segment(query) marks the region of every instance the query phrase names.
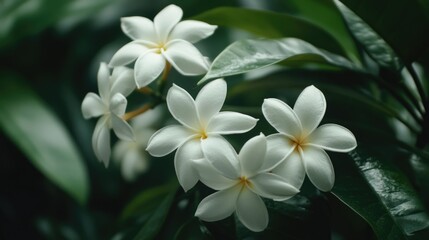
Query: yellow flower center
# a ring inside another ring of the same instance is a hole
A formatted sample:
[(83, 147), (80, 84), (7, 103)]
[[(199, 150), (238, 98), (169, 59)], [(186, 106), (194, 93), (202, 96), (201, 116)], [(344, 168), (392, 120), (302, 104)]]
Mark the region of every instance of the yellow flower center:
[(305, 146), (306, 142), (307, 144), (307, 139), (304, 137), (300, 136), (299, 138), (293, 139), (289, 139), (289, 140), (294, 147), (294, 151), (298, 151), (296, 152), (302, 151)]
[(243, 187), (246, 186), (250, 187), (251, 186), (251, 182), (249, 181), (247, 177), (243, 176), (242, 175), (239, 179), (239, 184), (243, 186)]

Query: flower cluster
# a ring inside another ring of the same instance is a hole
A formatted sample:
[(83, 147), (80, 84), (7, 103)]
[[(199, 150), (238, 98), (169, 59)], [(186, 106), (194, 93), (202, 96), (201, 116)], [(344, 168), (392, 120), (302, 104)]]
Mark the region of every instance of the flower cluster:
[[(154, 21), (141, 17), (129, 17), (120, 19), (123, 32), (133, 40), (121, 48), (112, 58), (108, 65), (114, 69), (111, 75), (107, 64), (101, 64), (98, 76), (99, 97), (96, 93), (88, 93), (82, 104), (82, 111), (85, 118), (100, 117), (96, 125), (93, 136), (93, 146), (96, 157), (108, 166), (110, 155), (110, 128), (114, 131), (118, 138), (128, 141), (139, 141), (130, 143), (120, 141), (116, 146), (114, 152), (115, 158), (122, 159), (124, 176), (131, 180), (146, 167), (140, 149), (147, 146), (146, 151), (154, 157), (165, 156), (175, 151), (174, 166), (178, 180), (183, 189), (187, 191), (194, 187), (198, 181), (217, 191), (203, 199), (196, 210), (195, 216), (205, 221), (216, 221), (226, 218), (235, 212), (238, 219), (248, 228), (253, 231), (262, 231), (268, 226), (268, 210), (260, 197), (284, 202), (299, 192), (306, 175), (315, 186), (322, 191), (330, 191), (334, 184), (334, 170), (330, 159), (325, 150), (341, 152), (348, 152), (356, 147), (356, 139), (350, 131), (340, 125), (326, 124), (318, 127), (325, 113), (326, 101), (322, 92), (313, 86), (307, 87), (299, 96), (293, 108), (278, 99), (266, 99), (262, 105), (262, 111), (265, 119), (279, 132), (268, 136), (261, 134), (252, 138), (245, 143), (238, 154), (224, 135), (245, 133), (254, 128), (259, 120), (247, 115), (230, 111), (221, 111), (227, 94), (227, 85), (224, 79), (217, 79), (210, 82), (201, 89), (195, 99), (184, 89), (175, 84), (170, 87), (164, 100), (161, 92), (156, 93), (157, 103), (165, 101), (169, 111), (178, 124), (168, 125), (153, 133), (147, 129), (142, 132), (133, 132), (132, 127), (126, 122), (131, 117), (145, 112), (148, 108), (125, 114), (127, 102), (126, 97), (137, 88), (142, 92), (142, 88), (150, 84), (162, 75), (164, 81), (172, 65), (182, 75), (197, 75), (205, 73), (209, 67), (208, 60), (191, 44), (211, 35), (217, 27), (198, 21), (180, 21), (183, 13), (179, 7), (171, 4), (156, 15)], [(125, 67), (135, 61), (133, 70)], [(162, 81), (157, 84), (166, 84)]]

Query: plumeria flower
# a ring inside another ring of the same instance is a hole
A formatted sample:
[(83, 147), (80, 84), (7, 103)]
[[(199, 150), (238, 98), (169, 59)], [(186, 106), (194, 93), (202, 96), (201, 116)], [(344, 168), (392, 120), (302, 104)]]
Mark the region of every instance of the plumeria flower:
[(98, 85), (99, 95), (92, 93), (88, 93), (85, 97), (81, 106), (83, 115), (85, 119), (96, 117), (101, 117), (96, 124), (92, 139), (92, 144), (96, 157), (105, 164), (106, 168), (108, 166), (111, 152), (110, 145), (110, 129), (113, 129), (118, 138), (125, 140), (134, 140), (132, 129), (126, 121), (122, 119), (126, 109), (127, 101), (126, 97), (135, 89), (135, 84), (133, 78), (133, 72), (131, 69), (124, 67), (118, 67), (113, 70), (112, 75), (110, 75), (110, 71), (105, 63), (101, 63), (98, 73)]
[(314, 86), (309, 86), (303, 90), (296, 101), (293, 109), (283, 102), (277, 99), (265, 99), (262, 108), (263, 114), (267, 120), (279, 133), (271, 135), (267, 137), (268, 145), (268, 159), (264, 167), (266, 169), (273, 169), (273, 172), (285, 178), (295, 186), (299, 188), (302, 184), (306, 174), (314, 185), (319, 189), (323, 191), (330, 191), (334, 184), (335, 179), (334, 170), (330, 158), (324, 150), (339, 152), (348, 152), (354, 149), (357, 145), (354, 135), (347, 129), (339, 125), (333, 124), (327, 124), (317, 127), (321, 121), (325, 113), (326, 107), (326, 101), (322, 92)]
[(186, 192), (198, 182), (198, 175), (193, 166), (192, 159), (199, 159), (203, 157), (201, 146), (203, 140), (215, 137), (227, 141), (219, 135), (226, 134), (244, 133), (248, 131), (256, 125), (257, 119), (240, 113), (226, 111), (219, 112), (225, 100), (227, 88), (226, 82), (222, 79), (217, 79), (204, 86), (198, 94), (195, 100), (183, 89), (176, 85), (171, 86), (167, 94), (167, 105), (169, 110), (173, 116), (181, 125), (173, 125), (167, 126), (161, 129), (154, 134), (149, 141), (147, 151), (153, 156), (160, 157), (168, 154), (177, 149), (174, 159), (175, 169), (179, 182)]
[(158, 107), (148, 111), (143, 114), (138, 116), (131, 120), (130, 124), (133, 129), (135, 141), (129, 141), (121, 140), (114, 144), (112, 152), (113, 158), (120, 165), (123, 178), (127, 181), (135, 181), (139, 175), (147, 171), (149, 166), (149, 156), (145, 150), (149, 139), (155, 132), (155, 128), (161, 119), (162, 113), (162, 108)]
[[(205, 221), (217, 221), (225, 218), (236, 212), (238, 219), (249, 229), (256, 232), (264, 230), (268, 224), (268, 213), (265, 205), (260, 196), (276, 200), (285, 200), (300, 192), (297, 188), (286, 182), (286, 180), (279, 176), (265, 171), (260, 171), (264, 163), (267, 150), (267, 143), (265, 135), (261, 134), (246, 142), (238, 155), (230, 144), (222, 140), (218, 137), (208, 138), (203, 141), (202, 146), (206, 159), (194, 160), (199, 173), (201, 181), (206, 185), (218, 191), (202, 200), (197, 209), (195, 215)], [(212, 164), (208, 164), (207, 160)]]
[(111, 66), (119, 66), (126, 65), (136, 60), (134, 67), (135, 71), (135, 79), (138, 87), (140, 88), (149, 84), (160, 76), (167, 64), (170, 64), (183, 75), (198, 75), (206, 73), (208, 66), (208, 62), (193, 44), (211, 35), (217, 27), (203, 22), (192, 20), (180, 21), (182, 17), (183, 13), (182, 9), (175, 5), (169, 5), (156, 15), (153, 22), (147, 18), (134, 16), (135, 17), (126, 17), (121, 19), (121, 27), (124, 33), (133, 40), (117, 51), (112, 58), (109, 64)]

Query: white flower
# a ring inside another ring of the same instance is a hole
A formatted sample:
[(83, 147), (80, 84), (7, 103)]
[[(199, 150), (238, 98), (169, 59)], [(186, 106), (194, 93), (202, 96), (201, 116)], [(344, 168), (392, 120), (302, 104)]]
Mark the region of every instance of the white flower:
[(126, 65), (136, 60), (134, 67), (135, 71), (135, 79), (138, 87), (140, 88), (149, 84), (159, 76), (166, 66), (167, 62), (170, 64), (183, 75), (197, 75), (204, 74), (208, 68), (207, 60), (203, 56), (192, 44), (211, 35), (217, 27), (200, 21), (188, 20), (179, 22), (183, 14), (182, 9), (175, 5), (169, 5), (156, 15), (153, 22), (147, 18), (141, 17), (126, 17), (121, 19), (121, 27), (124, 33), (133, 40), (118, 50), (112, 58), (109, 64), (111, 66), (119, 66)]
[(225, 80), (218, 79), (209, 83), (202, 88), (195, 100), (183, 89), (174, 84), (167, 93), (167, 105), (169, 110), (173, 116), (181, 125), (173, 125), (167, 126), (161, 129), (154, 134), (149, 141), (147, 151), (152, 155), (158, 157), (166, 155), (177, 149), (174, 159), (175, 169), (179, 182), (186, 192), (198, 182), (198, 174), (192, 165), (192, 160), (202, 158), (201, 141), (207, 139), (214, 137), (225, 140), (219, 135), (226, 134), (231, 134), (247, 132), (256, 125), (257, 120), (247, 115), (229, 111), (219, 112), (225, 100), (227, 88)]
[(265, 99), (262, 108), (266, 120), (280, 133), (271, 135), (267, 137), (268, 145), (268, 159), (264, 167), (267, 170), (273, 169), (273, 172), (285, 178), (295, 186), (300, 188), (304, 180), (306, 173), (312, 183), (319, 189), (323, 191), (330, 191), (334, 184), (335, 179), (334, 170), (330, 158), (324, 150), (340, 152), (347, 152), (353, 150), (357, 145), (354, 135), (347, 129), (341, 126), (334, 124), (326, 124), (317, 128), (325, 113), (326, 107), (326, 101), (322, 92), (313, 86), (309, 86), (300, 94), (295, 104), (293, 109), (283, 102), (277, 99)]
[(150, 110), (136, 117), (131, 120), (130, 125), (132, 126), (135, 137), (135, 141), (127, 141), (121, 140), (116, 143), (113, 148), (113, 158), (120, 165), (123, 178), (128, 181), (134, 181), (139, 175), (147, 170), (149, 166), (149, 156), (145, 150), (149, 139), (155, 132), (155, 127), (161, 119), (162, 112), (162, 108), (158, 107)]
[[(205, 139), (202, 144), (203, 149), (206, 159), (194, 160), (197, 168), (200, 174), (200, 178), (203, 183), (212, 188), (219, 191), (209, 196), (202, 200), (197, 209), (195, 215), (205, 221), (215, 221), (223, 219), (229, 216), (235, 211), (239, 220), (249, 229), (256, 232), (264, 230), (268, 224), (268, 212), (260, 196), (276, 200), (286, 200), (300, 191), (281, 177), (272, 173), (261, 171), (267, 150), (267, 143), (264, 135), (262, 133), (246, 142), (238, 155), (229, 143), (221, 140), (217, 137), (209, 138)], [(207, 164), (207, 160), (213, 165)]]
[(133, 134), (131, 128), (126, 121), (121, 118), (124, 114), (126, 109), (127, 101), (125, 97), (129, 95), (135, 88), (135, 84), (133, 80), (133, 72), (131, 69), (124, 67), (118, 67), (114, 69), (110, 77), (110, 71), (105, 63), (101, 63), (98, 73), (98, 84), (99, 96), (94, 93), (88, 93), (85, 97), (81, 106), (83, 115), (85, 119), (101, 116), (96, 125), (92, 138), (92, 144), (96, 157), (105, 164), (106, 168), (108, 166), (111, 152), (110, 145), (110, 129), (113, 128), (114, 132), (120, 139), (129, 140), (133, 140)]

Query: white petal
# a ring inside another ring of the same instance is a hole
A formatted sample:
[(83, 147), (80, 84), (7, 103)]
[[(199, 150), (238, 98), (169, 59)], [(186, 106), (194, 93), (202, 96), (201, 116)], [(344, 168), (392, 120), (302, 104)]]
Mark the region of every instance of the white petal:
[(243, 174), (249, 177), (255, 175), (262, 165), (264, 161), (267, 148), (267, 142), (265, 136), (261, 134), (257, 136), (250, 139), (245, 143), (240, 151), (239, 156), (239, 160), (242, 168)]
[(87, 93), (82, 103), (81, 108), (83, 115), (84, 118), (86, 119), (103, 115), (107, 110), (107, 108), (102, 101), (99, 96), (94, 93)]
[(287, 182), (287, 180), (277, 175), (270, 173), (261, 173), (254, 177), (249, 180), (251, 183), (252, 189), (260, 196), (276, 200), (278, 199), (285, 200), (293, 196), (299, 192), (297, 188)]
[(272, 170), (273, 173), (278, 175), (282, 177), (285, 181), (289, 183), (298, 189), (300, 189), (304, 181), (305, 177), (305, 170), (303, 161), (301, 158), (300, 154), (295, 151), (287, 157), (282, 163)]
[(171, 33), (169, 37), (169, 40), (177, 39), (181, 39), (194, 43), (206, 38), (213, 34), (217, 26), (208, 24), (204, 22), (192, 20), (184, 20), (186, 21), (179, 22), (174, 28)]
[(335, 177), (334, 170), (331, 161), (329, 157), (324, 150), (313, 147), (306, 147), (302, 153), (303, 157), (305, 170), (310, 180), (316, 187), (322, 191), (330, 191), (334, 185)]
[(223, 111), (213, 117), (210, 121), (207, 127), (207, 133), (224, 134), (232, 134), (243, 133), (248, 131), (252, 129), (256, 124), (258, 120), (250, 116), (243, 114), (235, 112)]
[(341, 152), (348, 152), (354, 149), (357, 145), (356, 140), (352, 132), (345, 128), (339, 125), (333, 124), (325, 124), (316, 129), (309, 137), (308, 141), (309, 141), (308, 145), (315, 146), (328, 150), (332, 151)]
[(136, 85), (134, 79), (134, 71), (128, 67), (120, 66), (119, 67), (115, 67), (112, 73), (112, 80), (111, 93), (120, 93), (125, 96), (128, 96), (136, 87)]
[(141, 128), (143, 129), (154, 128), (159, 125), (165, 110), (164, 105), (159, 105), (154, 108), (149, 110), (142, 114), (132, 119), (132, 125), (135, 129), (139, 129)]
[(262, 110), (263, 114), (267, 120), (277, 131), (286, 135), (290, 138), (294, 139), (299, 136), (300, 136), (302, 127), (301, 126), (300, 121), (298, 117), (295, 113), (290, 106), (278, 99), (271, 98), (269, 99), (265, 99), (262, 106)]
[(125, 17), (121, 18), (121, 28), (124, 33), (133, 40), (142, 39), (153, 42), (157, 42), (157, 39), (155, 31), (153, 22), (150, 20), (146, 18), (137, 16), (132, 16), (134, 17)]
[(294, 145), (289, 138), (285, 135), (281, 133), (278, 133), (267, 136), (267, 151), (263, 165), (261, 169), (265, 171), (269, 171), (279, 165), (285, 159), (291, 154), (294, 149)]
[(223, 137), (219, 136), (210, 136), (202, 141), (202, 147), (204, 155), (209, 162), (223, 175), (228, 178), (233, 179), (238, 179), (240, 176), (240, 169), (237, 154), (233, 148)]
[(240, 193), (237, 200), (236, 210), (237, 216), (241, 223), (249, 229), (255, 232), (259, 232), (264, 230), (268, 224), (268, 212), (263, 201), (259, 196), (248, 189), (244, 188)]
[(122, 117), (125, 113), (127, 104), (127, 100), (121, 93), (117, 93), (113, 95), (110, 101), (110, 105), (109, 107), (110, 112), (114, 114), (115, 115), (120, 116)]
[(109, 66), (113, 67), (126, 65), (132, 62), (138, 58), (141, 55), (148, 51), (147, 47), (141, 43), (137, 41), (133, 41), (125, 45), (116, 52), (111, 59), (109, 63)]
[(119, 140), (114, 145), (112, 151), (112, 157), (115, 162), (120, 163), (129, 150), (133, 148), (132, 146), (137, 144), (136, 143), (131, 141), (127, 141)]
[(206, 125), (210, 119), (220, 111), (224, 103), (226, 97), (227, 87), (226, 82), (222, 79), (219, 79), (212, 81), (203, 87), (198, 94), (195, 100), (195, 102), (199, 116), (201, 122)]
[(241, 189), (242, 185), (236, 185), (236, 186), (223, 190), (222, 190), (210, 195), (202, 200), (198, 206), (195, 215), (197, 217), (204, 221), (208, 221), (209, 222), (221, 220), (228, 217), (235, 211), (237, 199)]
[(128, 151), (124, 157), (123, 156), (121, 167), (121, 173), (125, 180), (130, 181), (134, 181), (139, 175), (140, 174), (147, 170), (148, 166), (148, 159), (146, 159), (145, 154), (143, 154), (137, 149), (133, 149)]
[(163, 53), (164, 56), (179, 73), (186, 76), (191, 76), (205, 74), (209, 67), (203, 55), (190, 43), (186, 41), (182, 40), (175, 40), (168, 43), (165, 47), (167, 49)]
[(173, 117), (182, 124), (186, 127), (199, 131), (200, 125), (197, 114), (195, 103), (193, 99), (186, 90), (174, 84), (169, 90), (167, 94), (167, 100), (166, 98), (168, 108)]
[(105, 117), (100, 118), (97, 123), (93, 133), (92, 140), (92, 144), (94, 152), (97, 158), (104, 163), (105, 167), (107, 168), (109, 164), (110, 155), (111, 151), (110, 144), (110, 131), (109, 122), (108, 124), (109, 119), (107, 116), (103, 116)]
[(296, 114), (299, 118), (303, 128), (304, 134), (310, 134), (318, 126), (322, 119), (325, 113), (326, 107), (326, 101), (324, 96), (322, 92), (318, 89), (312, 85), (304, 89), (301, 93), (296, 101), (294, 106), (294, 110)]
[(154, 21), (155, 29), (158, 35), (158, 41), (162, 42), (166, 41), (171, 31), (174, 27), (181, 19), (183, 15), (183, 12), (181, 8), (175, 5), (171, 4), (162, 10), (155, 16)]
[(110, 95), (110, 71), (108, 67), (105, 63), (100, 63), (100, 65), (97, 76), (97, 81), (99, 93), (102, 100), (105, 101)]
[(158, 157), (165, 156), (173, 151), (185, 142), (188, 138), (192, 137), (192, 133), (184, 127), (179, 125), (171, 125), (163, 128), (159, 130), (154, 134), (152, 136), (149, 140), (148, 146), (146, 150), (153, 156)]
[(194, 160), (204, 158), (201, 149), (201, 144), (199, 139), (192, 139), (187, 141), (182, 145), (178, 149), (175, 155), (174, 162), (177, 177), (180, 184), (183, 188), (185, 192), (192, 188), (198, 181), (199, 177), (198, 173), (194, 167)]
[(232, 180), (223, 176), (217, 169), (213, 167), (211, 163), (208, 160), (204, 159), (196, 159), (198, 160), (194, 160), (194, 165), (199, 175), (199, 180), (207, 186), (215, 190), (221, 190), (232, 187), (233, 185), (237, 184), (237, 180)]
[(118, 138), (124, 140), (128, 141), (132, 141), (135, 140), (135, 139), (132, 128), (131, 127), (126, 121), (119, 117), (115, 115), (113, 115), (111, 116), (112, 126), (113, 130)]
[(137, 87), (140, 88), (144, 87), (148, 85), (160, 76), (164, 69), (166, 64), (164, 57), (160, 54), (152, 52), (147, 52), (139, 57), (136, 62), (134, 67), (135, 69), (134, 74)]

